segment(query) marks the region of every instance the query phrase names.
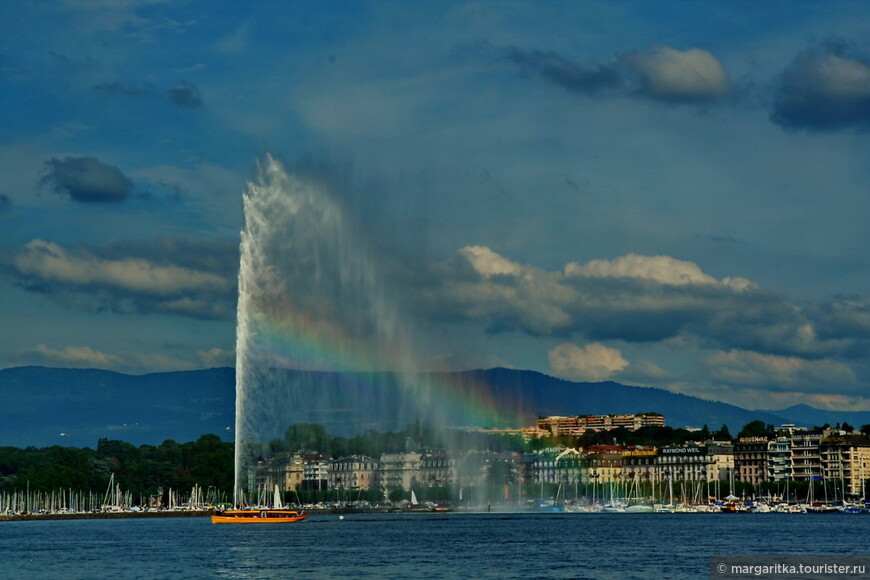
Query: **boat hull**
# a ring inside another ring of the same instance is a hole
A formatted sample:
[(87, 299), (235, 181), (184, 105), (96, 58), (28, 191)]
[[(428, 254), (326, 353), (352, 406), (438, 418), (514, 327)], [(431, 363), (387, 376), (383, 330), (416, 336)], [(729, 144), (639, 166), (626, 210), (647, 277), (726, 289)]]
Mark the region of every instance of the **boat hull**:
[(229, 511), (222, 514), (216, 514), (211, 516), (211, 520), (213, 524), (283, 524), (300, 522), (309, 516), (295, 512), (279, 510), (265, 510), (261, 511)]

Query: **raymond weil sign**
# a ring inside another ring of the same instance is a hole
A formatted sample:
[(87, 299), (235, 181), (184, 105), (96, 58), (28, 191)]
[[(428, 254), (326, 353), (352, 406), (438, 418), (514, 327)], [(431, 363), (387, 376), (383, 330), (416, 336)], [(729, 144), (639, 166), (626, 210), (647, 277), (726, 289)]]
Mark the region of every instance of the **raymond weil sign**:
[(671, 448), (661, 448), (660, 450), (661, 454), (666, 455), (681, 455), (696, 454), (700, 454), (703, 452), (697, 447), (675, 447)]

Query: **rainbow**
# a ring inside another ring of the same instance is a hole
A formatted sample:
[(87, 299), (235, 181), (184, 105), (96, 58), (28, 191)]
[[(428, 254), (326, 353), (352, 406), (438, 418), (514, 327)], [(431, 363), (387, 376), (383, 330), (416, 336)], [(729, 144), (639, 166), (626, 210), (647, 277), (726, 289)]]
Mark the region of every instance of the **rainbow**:
[[(501, 400), (494, 395), (493, 386), (465, 374), (444, 372), (425, 372), (390, 369), (388, 358), (360, 345), (361, 341), (350, 336), (338, 325), (322, 319), (315, 320), (285, 301), (279, 308), (273, 304), (268, 313), (259, 312), (254, 323), (259, 350), (268, 352), (269, 359), (286, 368), (296, 370), (334, 372), (351, 374), (393, 373), (397, 380), (389, 382), (398, 392), (393, 394), (412, 398), (426, 389), (441, 411), (442, 421), (461, 417), (465, 427), (500, 428), (520, 426), (527, 415), (523, 411), (521, 402)], [(386, 349), (388, 353), (400, 353), (407, 350), (407, 346), (392, 345)], [(404, 358), (399, 354), (395, 360)]]

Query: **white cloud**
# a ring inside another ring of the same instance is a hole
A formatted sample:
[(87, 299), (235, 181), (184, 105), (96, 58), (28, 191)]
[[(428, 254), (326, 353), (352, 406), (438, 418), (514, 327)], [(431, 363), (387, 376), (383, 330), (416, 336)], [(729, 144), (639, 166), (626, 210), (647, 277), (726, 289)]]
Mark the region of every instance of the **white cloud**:
[(744, 290), (753, 284), (744, 278), (725, 278), (720, 281), (704, 273), (697, 264), (665, 256), (645, 256), (631, 253), (613, 260), (593, 260), (585, 264), (574, 262), (566, 264), (564, 271), (566, 276), (626, 278), (634, 278), (672, 285), (700, 284), (729, 287), (734, 290)]
[(102, 285), (160, 296), (164, 296), (186, 291), (226, 292), (231, 289), (231, 281), (216, 274), (175, 266), (159, 266), (142, 259), (124, 259), (116, 260), (102, 259), (86, 253), (75, 255), (59, 245), (39, 239), (28, 242), (23, 251), (14, 255), (12, 262), (19, 274), (47, 281), (81, 286)]
[(20, 351), (17, 355), (26, 358), (40, 359), (49, 364), (59, 364), (75, 368), (115, 368), (121, 363), (121, 357), (95, 350), (87, 346), (68, 346), (61, 349), (53, 349), (41, 344), (29, 351)]
[(488, 248), (483, 246), (468, 246), (459, 250), (459, 254), (467, 259), (472, 266), (478, 273), (487, 278), (494, 275), (517, 275), (520, 271), (520, 265), (507, 259)]
[(57, 349), (41, 344), (33, 348), (16, 350), (10, 353), (13, 364), (21, 364), (71, 368), (97, 368), (137, 374), (143, 373), (192, 370), (202, 368), (234, 366), (235, 358), (234, 352), (215, 348), (196, 352), (192, 360), (156, 353), (126, 352), (112, 353), (95, 349), (89, 346), (67, 346)]
[(643, 80), (642, 93), (653, 98), (668, 101), (711, 101), (727, 96), (731, 90), (731, 83), (720, 62), (709, 51), (693, 48), (682, 52), (668, 47), (658, 47), (649, 52), (632, 52), (622, 55), (621, 60), (640, 74)]
[(590, 343), (582, 348), (572, 343), (562, 343), (548, 353), (548, 358), (551, 370), (554, 375), (568, 379), (586, 381), (601, 381), (626, 368), (629, 364), (622, 356), (619, 350), (597, 343)]

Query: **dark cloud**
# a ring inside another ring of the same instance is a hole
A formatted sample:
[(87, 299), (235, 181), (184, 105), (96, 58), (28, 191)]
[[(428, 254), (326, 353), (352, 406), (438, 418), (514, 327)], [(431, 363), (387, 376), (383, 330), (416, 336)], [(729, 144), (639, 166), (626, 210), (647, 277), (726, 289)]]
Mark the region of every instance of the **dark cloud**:
[(116, 82), (117, 83), (109, 83), (94, 85), (93, 89), (107, 94), (129, 96), (143, 96), (154, 97), (159, 95), (153, 86), (149, 85), (142, 87), (131, 86)]
[(771, 120), (786, 129), (830, 131), (852, 128), (863, 129), (870, 128), (870, 62), (866, 59), (848, 56), (844, 45), (830, 43), (823, 47), (808, 49), (799, 54), (783, 73), (775, 99)]
[(537, 75), (549, 82), (559, 86), (569, 91), (587, 95), (598, 95), (619, 90), (624, 86), (624, 78), (618, 70), (609, 65), (595, 64), (588, 66), (572, 62), (552, 51), (543, 51), (537, 50), (525, 51), (515, 47), (508, 49), (507, 59), (520, 66), (524, 74)]
[[(852, 296), (854, 297), (842, 297), (828, 303), (817, 303), (806, 306), (804, 310), (813, 320), (818, 335), (823, 338), (846, 338), (870, 341), (870, 297)], [(870, 355), (870, 348), (865, 348), (864, 351), (857, 351), (853, 354), (864, 356)]]
[(68, 157), (62, 160), (53, 158), (45, 163), (49, 171), (42, 179), (42, 183), (49, 185), (58, 193), (64, 195), (69, 195), (72, 200), (85, 203), (100, 202), (118, 202), (127, 199), (133, 191), (133, 183), (116, 167), (104, 163), (93, 157)]
[(48, 54), (60, 62), (68, 63), (72, 62), (70, 58), (62, 54), (53, 51), (49, 51)]
[(200, 108), (204, 106), (200, 90), (190, 82), (184, 82), (162, 94), (154, 85), (135, 86), (117, 82), (94, 85), (92, 89), (106, 94), (119, 96), (144, 97), (166, 98), (175, 105), (184, 108)]
[(182, 107), (191, 108), (199, 108), (203, 106), (202, 98), (199, 89), (191, 83), (184, 82), (174, 88), (170, 89), (167, 93), (170, 100), (175, 104)]
[(17, 278), (21, 287), (31, 292), (40, 293), (71, 308), (93, 312), (106, 311), (121, 313), (163, 313), (205, 319), (223, 319), (231, 316), (234, 311), (238, 262), (238, 244), (234, 242), (205, 242), (174, 238), (159, 238), (140, 242), (119, 241), (103, 245), (68, 247), (38, 239), (32, 241), (3, 259), (5, 269)]

